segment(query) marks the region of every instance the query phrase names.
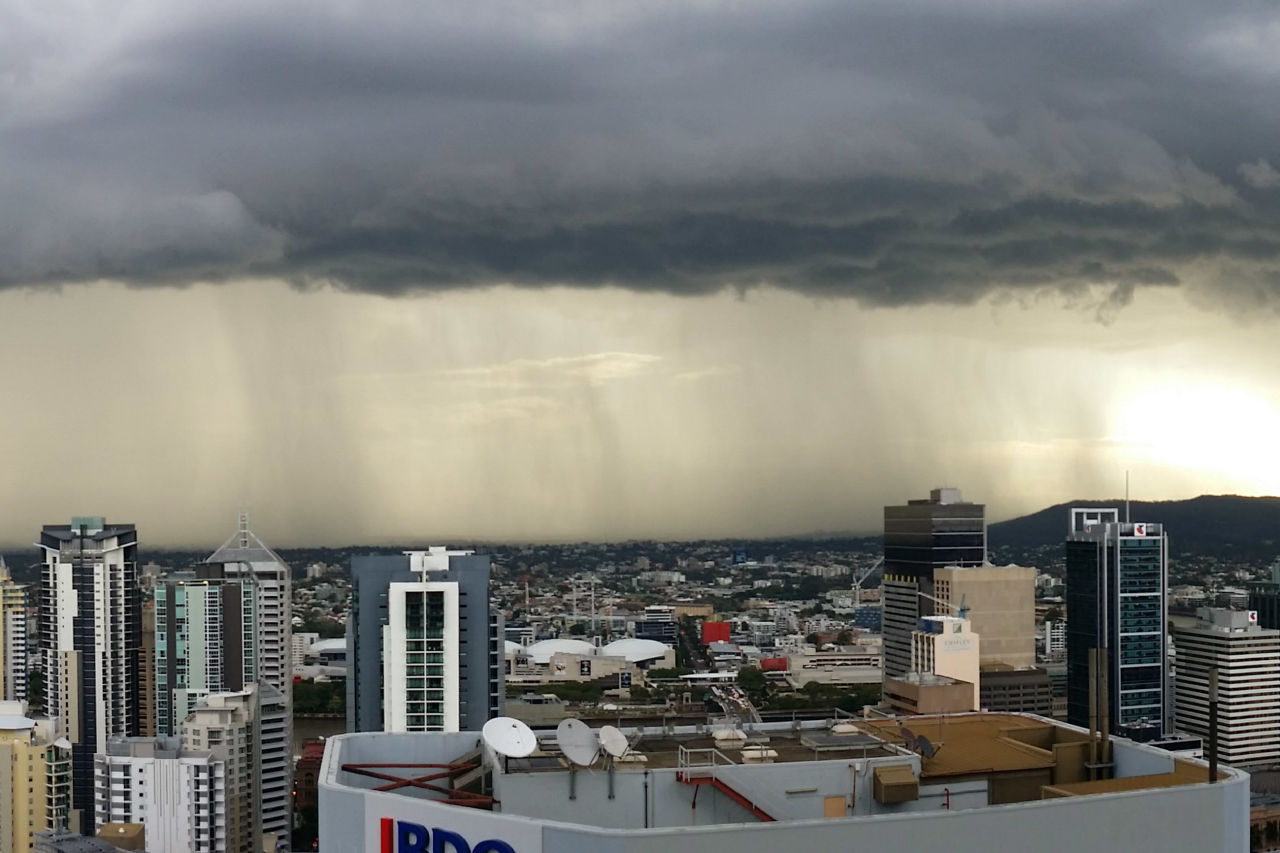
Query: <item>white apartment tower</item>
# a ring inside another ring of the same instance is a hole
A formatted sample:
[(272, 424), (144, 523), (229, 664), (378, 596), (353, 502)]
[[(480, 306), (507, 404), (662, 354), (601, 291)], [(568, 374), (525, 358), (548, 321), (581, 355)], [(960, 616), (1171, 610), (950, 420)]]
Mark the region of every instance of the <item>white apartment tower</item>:
[(99, 827), (111, 822), (140, 824), (144, 827), (145, 849), (150, 853), (223, 853), (232, 849), (228, 844), (228, 817), (226, 803), (228, 790), (226, 750), (182, 750), (176, 738), (117, 738), (107, 745), (107, 751), (95, 757), (94, 781), (96, 790), (95, 825)]
[(1176, 628), (1173, 635), (1176, 650), (1175, 715), (1177, 728), (1203, 738), (1207, 750), (1209, 743), (1209, 672), (1216, 667), (1218, 674), (1218, 756), (1224, 763), (1239, 766), (1271, 765), (1280, 761), (1280, 658), (1280, 631), (1259, 627), (1256, 612), (1201, 607), (1195, 627)]
[(263, 750), (273, 750), (262, 755), (262, 832), (288, 836), (291, 818), (291, 787), (292, 629), (290, 569), (279, 556), (250, 531), (248, 514), (241, 512), (237, 532), (206, 560), (200, 571), (201, 576), (239, 582), (252, 588), (252, 614), (246, 613), (243, 624), (248, 625), (252, 616), (251, 638), (245, 640), (244, 649), (252, 646), (257, 665), (253, 681), (270, 685), (275, 691), (260, 690), (260, 706), (264, 731)]
[(8, 701), (25, 701), (27, 697), (28, 649), (26, 596), (24, 588), (13, 581), (3, 557), (0, 557), (0, 699)]
[(237, 532), (220, 548), (206, 560), (205, 565), (221, 566), (220, 577), (252, 584), (255, 591), (257, 678), (266, 680), (283, 693), (291, 706), (292, 686), (291, 655), (291, 590), (290, 569), (281, 558), (248, 529), (248, 513), (241, 513)]
[(139, 677), (141, 638), (140, 596), (137, 581), (137, 532), (133, 524), (108, 524), (102, 517), (79, 517), (64, 525), (45, 525), (39, 543), (44, 555), (40, 593), (39, 655), (46, 681), (46, 713), (59, 719), (72, 748), (72, 802), (68, 828), (79, 832), (88, 827), (94, 816), (93, 792), (94, 754), (104, 752), (112, 737), (137, 735), (140, 720)]
[(116, 739), (96, 759), (96, 828), (110, 822), (136, 822), (145, 826), (146, 849), (158, 853), (257, 853), (288, 840), (290, 794), (288, 771), (289, 752), (282, 695), (269, 684), (261, 683), (238, 692), (213, 694), (205, 698), (182, 723), (179, 737)]
[(472, 553), (433, 549), (427, 552), (409, 552), (409, 570), (422, 579), (411, 582), (392, 582), (389, 586), (387, 601), (388, 622), (383, 628), (383, 727), (386, 732), (459, 731), (460, 664), (459, 659), (460, 637), (459, 584), (453, 581), (427, 580), (428, 573), (448, 571), (450, 556), (467, 556)]

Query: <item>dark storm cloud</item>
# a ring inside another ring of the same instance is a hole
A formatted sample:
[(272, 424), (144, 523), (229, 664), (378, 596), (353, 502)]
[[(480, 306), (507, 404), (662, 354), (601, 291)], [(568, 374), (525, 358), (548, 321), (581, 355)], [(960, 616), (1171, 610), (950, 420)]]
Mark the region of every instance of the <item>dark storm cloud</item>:
[(1269, 48), (1280, 22), (1272, 4), (1036, 2), (579, 4), (380, 4), (371, 10), (332, 4), (225, 5), (183, 13), (158, 2), (91, 14), (56, 3), (31, 8), (0, 2), (0, 283), (12, 286), (109, 278), (156, 285), (259, 276), (388, 294), (492, 284), (606, 286), (695, 294), (767, 283), (819, 295), (853, 297), (871, 304), (969, 303), (995, 291), (1107, 289), (1104, 311), (1126, 304), (1136, 288), (1198, 283), (1254, 306), (1280, 295), (1279, 112), (1272, 106), (1279, 63)]

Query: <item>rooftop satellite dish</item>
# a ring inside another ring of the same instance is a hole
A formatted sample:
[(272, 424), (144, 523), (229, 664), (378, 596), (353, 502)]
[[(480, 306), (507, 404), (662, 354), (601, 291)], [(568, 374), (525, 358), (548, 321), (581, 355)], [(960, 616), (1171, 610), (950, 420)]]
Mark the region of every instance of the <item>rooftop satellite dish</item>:
[(910, 729), (903, 727), (901, 729), (901, 734), (904, 740), (907, 749), (913, 752), (917, 750), (918, 738)]
[(482, 730), (482, 737), (485, 743), (500, 755), (513, 758), (521, 758), (529, 755), (537, 748), (537, 740), (531, 729), (523, 722), (509, 717), (497, 717), (486, 722)]
[(556, 740), (564, 756), (575, 765), (588, 766), (594, 762), (600, 749), (600, 740), (593, 729), (579, 719), (567, 718), (559, 723), (556, 730)]
[(606, 753), (615, 758), (622, 756), (630, 748), (626, 737), (621, 730), (613, 726), (605, 725), (600, 729), (599, 736), (600, 741)]
[(922, 735), (917, 738), (917, 749), (924, 759), (932, 759), (936, 753), (936, 748), (927, 737)]

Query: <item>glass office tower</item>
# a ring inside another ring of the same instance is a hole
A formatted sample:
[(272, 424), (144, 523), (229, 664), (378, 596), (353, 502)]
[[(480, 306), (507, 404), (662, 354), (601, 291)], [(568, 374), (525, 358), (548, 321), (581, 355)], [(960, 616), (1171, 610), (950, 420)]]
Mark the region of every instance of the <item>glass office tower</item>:
[(1169, 733), (1169, 694), (1166, 639), (1167, 537), (1161, 524), (1120, 522), (1118, 509), (1072, 509), (1070, 531), (1066, 544), (1068, 722), (1084, 727), (1089, 726), (1089, 649), (1105, 649), (1108, 709), (1112, 731), (1146, 741)]

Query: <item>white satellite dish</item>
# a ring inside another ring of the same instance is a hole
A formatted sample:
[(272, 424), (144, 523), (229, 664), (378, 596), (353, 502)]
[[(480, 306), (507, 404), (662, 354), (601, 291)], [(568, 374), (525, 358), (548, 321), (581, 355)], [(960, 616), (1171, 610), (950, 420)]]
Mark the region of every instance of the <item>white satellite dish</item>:
[(600, 741), (595, 731), (582, 721), (574, 718), (567, 718), (559, 723), (556, 730), (556, 740), (564, 756), (575, 765), (586, 766), (593, 764), (600, 750)]
[(604, 749), (611, 757), (618, 758), (629, 750), (629, 744), (626, 737), (620, 729), (610, 725), (605, 725), (600, 729), (599, 738)]
[(509, 717), (498, 717), (485, 722), (482, 731), (482, 737), (485, 743), (500, 755), (513, 758), (521, 758), (529, 755), (537, 748), (537, 738), (525, 723)]

